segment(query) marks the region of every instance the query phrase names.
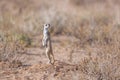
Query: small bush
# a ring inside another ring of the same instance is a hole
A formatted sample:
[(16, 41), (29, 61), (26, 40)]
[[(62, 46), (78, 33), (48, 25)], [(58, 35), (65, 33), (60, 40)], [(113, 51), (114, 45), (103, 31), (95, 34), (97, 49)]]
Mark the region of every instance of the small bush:
[(20, 38), (19, 39), (22, 44), (26, 46), (24, 47), (27, 47), (31, 45), (32, 43), (32, 41), (30, 37), (24, 34), (20, 35)]
[(20, 41), (15, 40), (14, 42), (14, 38), (10, 36), (4, 36), (3, 42), (2, 40), (0, 43), (0, 61), (8, 62), (11, 63), (12, 66), (16, 65), (16, 67), (19, 66), (23, 65), (22, 64), (21, 60), (24, 60), (24, 57), (22, 57), (22, 53), (25, 53), (26, 52), (24, 48), (19, 42)]

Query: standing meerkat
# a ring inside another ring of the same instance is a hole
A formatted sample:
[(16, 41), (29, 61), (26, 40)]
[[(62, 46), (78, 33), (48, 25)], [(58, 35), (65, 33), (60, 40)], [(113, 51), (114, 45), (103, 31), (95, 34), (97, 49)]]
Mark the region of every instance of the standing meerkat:
[(46, 50), (46, 54), (49, 59), (49, 63), (54, 64), (54, 60), (55, 62), (54, 57), (52, 47), (51, 40), (50, 31), (49, 33), (50, 28), (50, 24), (44, 24), (43, 28), (44, 26), (43, 32), (43, 36), (42, 43)]

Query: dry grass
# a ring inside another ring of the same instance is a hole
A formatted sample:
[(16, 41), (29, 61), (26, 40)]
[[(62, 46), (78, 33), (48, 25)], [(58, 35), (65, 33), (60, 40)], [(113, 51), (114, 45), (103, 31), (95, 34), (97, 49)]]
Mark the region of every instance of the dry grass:
[(0, 38), (2, 38), (1, 42), (0, 40), (0, 62), (4, 62), (8, 63), (8, 66), (12, 68), (13, 67), (17, 67), (22, 66), (22, 64), (21, 60), (24, 60), (24, 57), (22, 57), (22, 53), (25, 53), (25, 51), (24, 47), (22, 43), (19, 43), (22, 41), (18, 40), (14, 35), (14, 37), (8, 34), (6, 34), (1, 36), (4, 36)]
[[(26, 69), (24, 67), (21, 72), (17, 68), (18, 75), (22, 75), (20, 73), (27, 75), (23, 78), (20, 79), (30, 80), (30, 78), (36, 80), (40, 78), (43, 78), (43, 80), (49, 80), (53, 79), (58, 80), (94, 80), (119, 80), (120, 78), (120, 42), (120, 10), (119, 1), (106, 0), (105, 2), (102, 0), (89, 0), (90, 3), (87, 2), (87, 0), (69, 0), (64, 2), (62, 1), (58, 1), (58, 2), (54, 0), (50, 2), (41, 0), (40, 1), (40, 2), (36, 0), (32, 1), (33, 0), (27, 1), (22, 1), (14, 0), (10, 3), (9, 1), (5, 0), (6, 1), (1, 1), (0, 6), (0, 46), (0, 65), (5, 65), (1, 63), (5, 61), (5, 64), (9, 64), (10, 67), (14, 67), (19, 68), (17, 67), (23, 66), (22, 64), (24, 60), (23, 54), (21, 53), (26, 53), (25, 49), (29, 47), (34, 47), (32, 46), (34, 39), (38, 40), (35, 37), (42, 34), (42, 29), (43, 23), (51, 23), (52, 27), (52, 35), (57, 36), (67, 36), (67, 39), (69, 39), (64, 42), (62, 38), (60, 38), (58, 45), (60, 45), (56, 48), (55, 46), (56, 54), (60, 54), (60, 51), (63, 50), (61, 53), (65, 53), (62, 55), (68, 55), (64, 57), (61, 58), (65, 58), (69, 57), (69, 60), (65, 62), (67, 63), (62, 63), (56, 62), (55, 66), (57, 67), (53, 68), (53, 66), (49, 65), (47, 66), (42, 64), (32, 65)], [(76, 50), (78, 51), (82, 49), (85, 51), (85, 55), (84, 52), (75, 52)], [(69, 37), (76, 38), (71, 40), (70, 41)], [(7, 4), (8, 4), (5, 8), (1, 8)], [(39, 46), (41, 44), (39, 43), (35, 45)], [(37, 76), (33, 75), (33, 77), (32, 74), (35, 74), (39, 76)], [(68, 61), (71, 65), (67, 64)], [(9, 10), (6, 13), (5, 10)], [(41, 37), (39, 37), (39, 40), (41, 40)], [(52, 44), (55, 44), (54, 40)], [(83, 54), (85, 56), (80, 56)], [(27, 73), (32, 73), (28, 75)], [(47, 75), (50, 73), (52, 75)], [(39, 49), (43, 49), (42, 47)], [(23, 4), (21, 3), (26, 2)], [(43, 72), (44, 74), (40, 73)], [(40, 70), (41, 72), (38, 71)], [(40, 76), (42, 77), (37, 77)]]

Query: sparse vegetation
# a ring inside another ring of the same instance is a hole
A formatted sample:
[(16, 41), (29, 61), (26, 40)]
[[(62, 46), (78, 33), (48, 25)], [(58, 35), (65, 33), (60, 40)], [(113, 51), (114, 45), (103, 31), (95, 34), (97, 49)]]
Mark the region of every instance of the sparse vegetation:
[[(54, 0), (49, 1), (47, 0), (30, 0), (26, 1), (22, 0), (21, 1), (17, 0), (11, 0), (11, 3), (7, 0), (1, 0), (0, 3), (0, 80), (40, 80), (38, 79), (45, 80), (119, 80), (120, 78), (120, 35), (120, 12), (119, 8), (120, 2), (117, 0), (105, 0), (107, 1), (99, 0), (62, 0), (58, 1)], [(41, 46), (42, 32), (43, 27), (42, 27), (44, 23), (50, 23), (52, 27), (51, 29), (54, 52), (55, 57), (56, 61), (54, 66), (46, 64), (46, 58), (44, 54), (44, 50)]]

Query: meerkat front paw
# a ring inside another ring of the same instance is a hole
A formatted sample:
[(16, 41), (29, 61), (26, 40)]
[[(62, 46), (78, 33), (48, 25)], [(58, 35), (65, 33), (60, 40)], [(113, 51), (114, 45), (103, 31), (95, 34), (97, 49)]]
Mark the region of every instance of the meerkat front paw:
[(45, 41), (42, 41), (43, 48), (44, 47), (48, 46), (47, 45)]

